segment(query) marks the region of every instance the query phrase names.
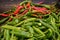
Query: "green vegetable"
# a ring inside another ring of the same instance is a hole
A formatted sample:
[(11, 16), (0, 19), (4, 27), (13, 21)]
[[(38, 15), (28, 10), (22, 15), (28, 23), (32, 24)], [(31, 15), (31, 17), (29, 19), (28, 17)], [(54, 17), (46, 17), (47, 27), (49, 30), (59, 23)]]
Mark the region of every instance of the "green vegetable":
[(15, 37), (13, 31), (10, 39), (11, 40), (17, 40), (17, 39), (16, 35)]
[(29, 38), (31, 39), (27, 39), (30, 40), (34, 40), (34, 38)]
[(0, 19), (0, 24), (1, 24), (6, 21), (9, 17), (7, 17), (5, 18), (1, 20)]
[(22, 5), (28, 2), (29, 1), (24, 1), (19, 4)]
[(19, 31), (20, 29), (20, 27), (18, 27), (7, 25), (3, 25), (2, 28), (10, 30)]
[(18, 26), (22, 24), (22, 23), (26, 23), (27, 22), (36, 20), (36, 18), (31, 18), (26, 20), (19, 22), (21, 23), (19, 23), (14, 26)]
[(58, 32), (57, 26), (56, 25), (55, 20), (51, 15), (51, 24), (56, 31)]
[(4, 32), (4, 36), (5, 40), (9, 40), (10, 39), (10, 35), (9, 30), (6, 30), (5, 28)]
[(59, 33), (55, 30), (54, 29), (52, 26), (46, 23), (41, 20), (40, 21), (41, 23), (48, 28), (50, 28), (51, 29), (59, 35)]
[(50, 29), (48, 29), (48, 30), (44, 32), (47, 36), (47, 38), (51, 37), (53, 33), (54, 32)]
[(33, 26), (33, 29), (38, 33), (42, 35), (43, 38), (45, 35), (41, 30)]
[(17, 36), (19, 36), (28, 38), (32, 37), (30, 33), (29, 32), (21, 31), (18, 32), (12, 31), (11, 30), (11, 34), (12, 32)]
[[(0, 20), (0, 25), (1, 23), (0, 28), (0, 40), (60, 40), (60, 11), (59, 13), (60, 9), (56, 8), (55, 5), (51, 5), (45, 4), (34, 3), (30, 0), (25, 0), (18, 5), (19, 10), (18, 8), (17, 10), (17, 7), (12, 7), (14, 8), (10, 10), (2, 13), (2, 15), (6, 14), (5, 17), (6, 15), (8, 16), (3, 18), (5, 19)], [(15, 15), (14, 13), (16, 9), (16, 12), (19, 12)], [(8, 15), (7, 14), (9, 14), (9, 18)], [(2, 16), (1, 16), (2, 18), (4, 17)]]
[(37, 4), (33, 3), (31, 4), (35, 6), (39, 6), (42, 7), (40, 6), (45, 7), (49, 9), (50, 9), (50, 5), (41, 4)]
[(55, 18), (57, 19), (55, 20), (58, 20), (58, 16), (56, 15), (57, 14), (52, 12), (52, 16)]

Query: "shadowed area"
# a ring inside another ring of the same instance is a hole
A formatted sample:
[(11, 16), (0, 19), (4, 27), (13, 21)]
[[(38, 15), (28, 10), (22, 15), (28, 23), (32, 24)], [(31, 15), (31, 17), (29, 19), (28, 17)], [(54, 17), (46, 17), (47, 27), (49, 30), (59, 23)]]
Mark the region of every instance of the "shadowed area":
[[(15, 6), (16, 6), (21, 2), (24, 0), (0, 0), (0, 13), (6, 11), (10, 10), (11, 9)], [(57, 0), (31, 0), (35, 3), (39, 3), (38, 2), (44, 1), (45, 4), (50, 4), (55, 1)]]

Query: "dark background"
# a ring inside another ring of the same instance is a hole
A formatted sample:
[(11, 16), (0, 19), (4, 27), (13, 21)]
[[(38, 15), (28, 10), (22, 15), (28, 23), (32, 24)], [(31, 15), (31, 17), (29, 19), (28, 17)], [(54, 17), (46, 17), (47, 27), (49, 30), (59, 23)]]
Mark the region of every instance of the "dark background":
[[(24, 0), (0, 0), (0, 13), (5, 11), (9, 10), (15, 6), (16, 6), (21, 2)], [(51, 4), (57, 0), (31, 0), (35, 3), (39, 3), (38, 2), (44, 1), (45, 4)]]

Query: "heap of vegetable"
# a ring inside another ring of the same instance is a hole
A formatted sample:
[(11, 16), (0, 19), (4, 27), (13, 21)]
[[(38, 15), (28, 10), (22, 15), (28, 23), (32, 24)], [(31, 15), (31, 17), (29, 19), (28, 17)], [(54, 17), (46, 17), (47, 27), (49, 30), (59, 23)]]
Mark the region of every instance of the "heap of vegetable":
[(0, 28), (0, 40), (60, 40), (60, 12), (56, 12), (57, 8), (56, 10), (55, 6), (53, 10), (51, 6), (52, 5), (42, 4), (37, 4), (33, 3), (30, 1), (24, 1), (19, 4), (21, 5), (19, 5), (15, 8), (9, 11), (5, 12), (1, 14), (0, 15), (0, 16), (4, 17), (4, 18), (0, 20), (1, 27)]

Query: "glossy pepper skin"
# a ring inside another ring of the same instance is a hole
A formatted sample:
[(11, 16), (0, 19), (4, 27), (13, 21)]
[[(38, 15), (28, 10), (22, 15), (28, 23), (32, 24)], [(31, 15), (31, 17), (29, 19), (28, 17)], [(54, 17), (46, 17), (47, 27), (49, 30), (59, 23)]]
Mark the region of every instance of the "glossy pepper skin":
[(1, 20), (0, 19), (0, 24), (4, 23), (9, 17), (7, 17), (5, 18)]
[(6, 17), (10, 16), (10, 14), (6, 14), (2, 13), (1, 15), (0, 13), (0, 16)]
[(26, 6), (28, 7), (26, 8), (30, 8), (30, 2), (28, 2)]
[(13, 14), (15, 15), (19, 13), (19, 11), (24, 7), (19, 5), (16, 10), (15, 10)]

